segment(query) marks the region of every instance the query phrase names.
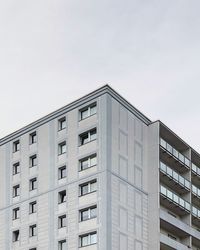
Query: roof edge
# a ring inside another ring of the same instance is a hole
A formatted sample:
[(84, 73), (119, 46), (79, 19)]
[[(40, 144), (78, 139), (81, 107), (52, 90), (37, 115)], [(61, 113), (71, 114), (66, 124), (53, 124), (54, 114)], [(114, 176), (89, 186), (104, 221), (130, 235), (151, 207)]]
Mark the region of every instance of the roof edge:
[(15, 139), (20, 136), (32, 130), (33, 130), (49, 121), (58, 117), (65, 113), (70, 111), (85, 103), (90, 101), (106, 93), (110, 95), (124, 106), (132, 113), (136, 116), (146, 124), (148, 125), (152, 122), (144, 115), (130, 103), (111, 87), (107, 84), (91, 92), (64, 106), (59, 109), (54, 111), (43, 117), (29, 124), (2, 138), (0, 138), (0, 146), (10, 141)]

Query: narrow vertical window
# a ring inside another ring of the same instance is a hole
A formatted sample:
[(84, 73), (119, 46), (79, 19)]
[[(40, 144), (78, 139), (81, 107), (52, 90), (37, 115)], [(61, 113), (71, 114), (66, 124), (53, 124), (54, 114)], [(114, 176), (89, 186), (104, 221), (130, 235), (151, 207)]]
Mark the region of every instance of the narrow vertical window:
[(37, 137), (36, 130), (35, 132), (31, 133), (29, 137), (30, 143), (31, 144), (33, 144), (37, 142)]
[(20, 141), (18, 140), (14, 142), (13, 143), (13, 152), (16, 152), (20, 150)]
[(66, 128), (66, 119), (64, 116), (62, 119), (61, 117), (58, 121), (58, 131), (62, 130)]

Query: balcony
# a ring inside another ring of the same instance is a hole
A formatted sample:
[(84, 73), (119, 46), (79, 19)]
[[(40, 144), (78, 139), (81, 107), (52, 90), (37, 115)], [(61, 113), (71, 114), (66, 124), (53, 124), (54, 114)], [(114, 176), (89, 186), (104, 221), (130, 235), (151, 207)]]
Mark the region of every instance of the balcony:
[(180, 175), (168, 166), (162, 162), (160, 162), (160, 178), (162, 181), (164, 183), (172, 189), (177, 191), (177, 193), (182, 194), (189, 192), (190, 190), (191, 183), (186, 179)]
[(160, 249), (163, 250), (175, 250), (179, 249), (184, 250), (188, 250), (188, 246), (186, 246), (183, 244), (169, 237), (168, 236), (161, 233), (160, 236)]
[(193, 225), (194, 225), (200, 229), (200, 210), (197, 208), (193, 206), (192, 207), (192, 221)]
[(162, 158), (167, 162), (173, 162), (173, 165), (176, 170), (181, 173), (185, 172), (190, 169), (190, 160), (178, 151), (164, 140), (165, 139), (160, 138), (160, 152), (161, 158)]
[(195, 205), (200, 207), (200, 189), (198, 188), (194, 185), (192, 185), (192, 203), (195, 204)]
[(192, 163), (192, 180), (195, 185), (200, 186), (200, 168), (196, 166), (196, 165)]
[(185, 215), (190, 214), (191, 208), (191, 207), (190, 203), (186, 201), (180, 197), (176, 194), (169, 190), (163, 186), (161, 184), (160, 189), (160, 203), (165, 207), (177, 214), (181, 216)]

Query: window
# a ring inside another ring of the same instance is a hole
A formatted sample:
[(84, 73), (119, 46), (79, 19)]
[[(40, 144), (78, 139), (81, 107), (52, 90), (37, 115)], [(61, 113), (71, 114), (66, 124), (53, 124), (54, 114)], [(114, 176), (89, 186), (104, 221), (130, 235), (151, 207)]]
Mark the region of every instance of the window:
[(94, 166), (97, 164), (97, 158), (96, 154), (93, 155), (88, 157), (80, 160), (79, 163), (80, 163), (79, 166), (79, 170), (81, 171)]
[(13, 230), (13, 242), (19, 241), (19, 230), (15, 230), (14, 232)]
[(89, 219), (96, 218), (97, 216), (97, 207), (96, 205), (94, 206), (80, 210), (79, 214), (80, 216), (80, 221), (84, 221)]
[(97, 242), (97, 232), (91, 232), (91, 233), (83, 235), (80, 235), (79, 237), (80, 243), (80, 247), (84, 247), (89, 245), (96, 244)]
[(82, 196), (88, 194), (92, 192), (95, 192), (97, 189), (97, 181), (95, 180), (93, 180), (87, 183), (81, 184), (80, 187), (80, 196)]
[(96, 133), (96, 128), (93, 129), (84, 133), (79, 136), (80, 138), (80, 145), (83, 145), (94, 140), (96, 140), (97, 135), (96, 137), (97, 131)]
[(37, 248), (30, 248), (32, 249), (28, 249), (31, 250), (37, 250)]
[(30, 139), (30, 144), (32, 144), (36, 143), (37, 139), (37, 137), (36, 132), (34, 132), (30, 134), (29, 141)]
[(66, 153), (66, 142), (63, 142), (59, 144), (58, 147), (58, 154), (60, 155)]
[(14, 164), (13, 165), (13, 175), (15, 175), (19, 173), (20, 173), (20, 163), (18, 162)]
[(13, 152), (16, 152), (20, 150), (20, 141), (18, 140), (14, 142), (13, 143)]
[(66, 128), (66, 118), (64, 117), (58, 120), (58, 131), (62, 130)]
[(63, 216), (59, 216), (58, 219), (58, 228), (61, 228), (66, 227), (66, 215), (61, 215)]
[(59, 168), (58, 171), (58, 179), (62, 179), (66, 177), (66, 166), (63, 166)]
[(37, 232), (36, 233), (37, 227), (35, 223), (33, 226), (32, 224), (29, 228), (29, 237), (31, 237), (36, 236)]
[(34, 178), (30, 180), (29, 183), (29, 190), (31, 191), (37, 189), (37, 178)]
[(60, 191), (58, 194), (58, 204), (60, 204), (66, 202), (66, 190), (62, 190), (64, 191)]
[(66, 250), (66, 240), (62, 240), (58, 242), (58, 250)]
[(16, 197), (20, 195), (20, 185), (19, 184), (13, 187), (13, 197)]
[(80, 119), (82, 120), (86, 118), (95, 114), (96, 114), (97, 110), (97, 106), (96, 103), (93, 103), (93, 104), (84, 108), (80, 110)]
[(36, 166), (37, 164), (37, 155), (33, 155), (31, 156), (29, 162), (30, 160), (30, 168)]
[(29, 204), (29, 214), (36, 213), (37, 211), (37, 202), (35, 201), (31, 202)]
[(13, 210), (13, 220), (19, 219), (19, 215), (20, 209), (19, 207), (15, 208)]

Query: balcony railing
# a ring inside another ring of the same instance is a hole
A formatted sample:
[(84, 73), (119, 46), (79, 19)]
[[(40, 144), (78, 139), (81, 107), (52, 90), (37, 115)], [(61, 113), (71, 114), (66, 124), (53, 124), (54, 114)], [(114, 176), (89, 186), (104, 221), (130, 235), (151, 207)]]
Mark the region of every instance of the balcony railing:
[(163, 139), (161, 137), (160, 139), (160, 144), (162, 148), (163, 148), (170, 154), (178, 160), (183, 164), (187, 166), (189, 169), (190, 167), (190, 160), (178, 151)]
[(200, 176), (200, 168), (196, 166), (196, 165), (192, 163), (192, 171), (196, 174)]
[(190, 190), (190, 182), (175, 171), (168, 166), (162, 162), (160, 162), (160, 170), (166, 175), (170, 178), (172, 179), (180, 185), (189, 190)]
[(192, 215), (200, 219), (200, 210), (193, 206), (192, 207)]
[(165, 197), (179, 206), (185, 210), (187, 210), (189, 213), (191, 210), (191, 204), (180, 197), (176, 194), (164, 187), (165, 186), (160, 185), (160, 191), (161, 195), (165, 196)]
[(198, 188), (194, 185), (192, 185), (192, 193), (196, 196), (200, 198), (200, 189)]

